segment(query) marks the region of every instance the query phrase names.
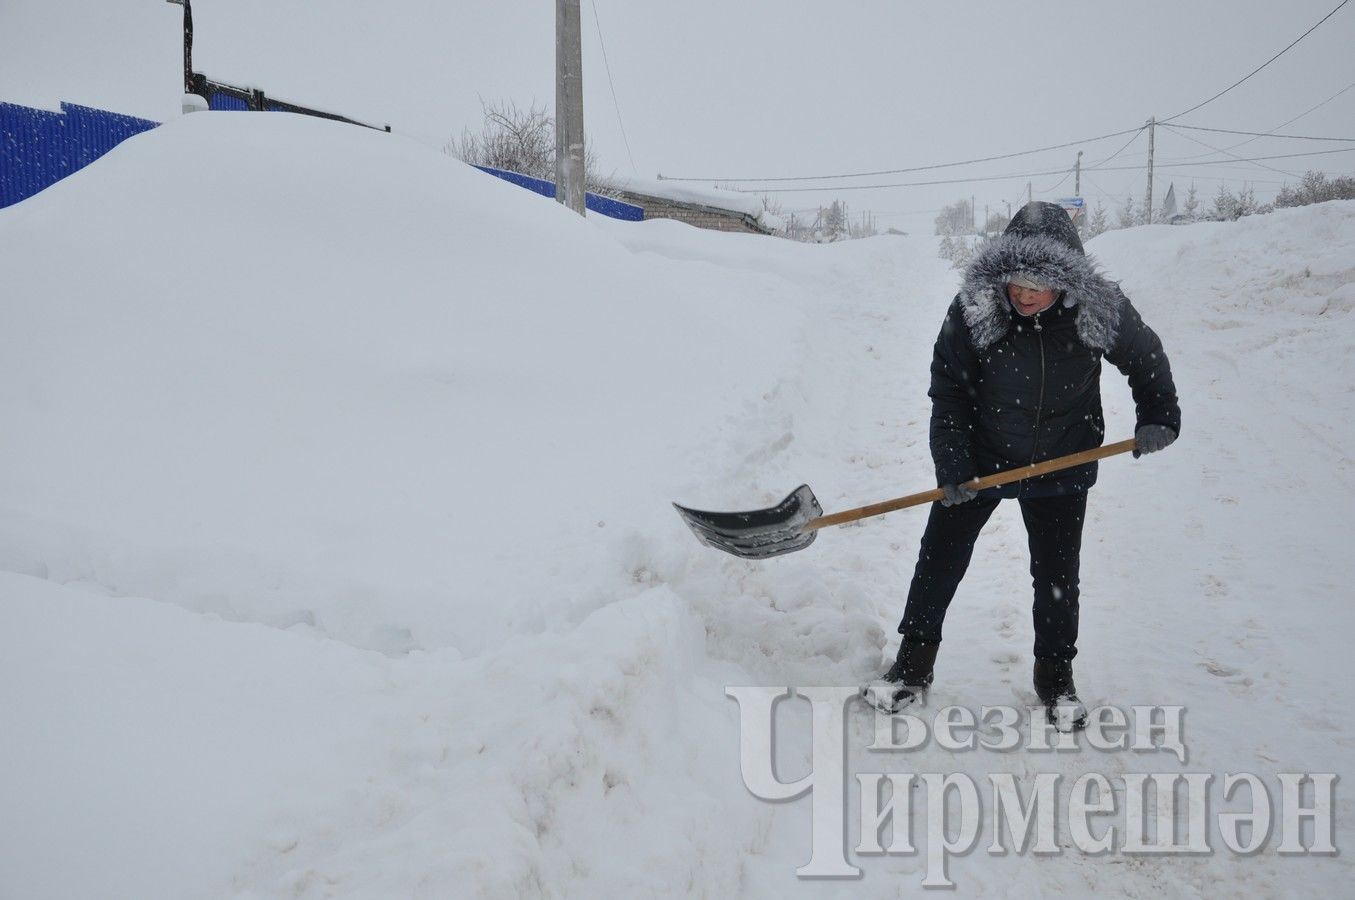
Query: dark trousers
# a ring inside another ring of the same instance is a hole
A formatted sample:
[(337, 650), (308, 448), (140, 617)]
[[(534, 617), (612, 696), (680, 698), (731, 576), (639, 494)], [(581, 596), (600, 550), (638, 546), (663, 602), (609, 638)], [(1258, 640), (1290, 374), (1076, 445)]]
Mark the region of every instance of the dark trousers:
[[(1029, 542), (1030, 568), (1034, 590), (1033, 619), (1035, 638), (1034, 657), (1071, 660), (1076, 654), (1079, 607), (1079, 557), (1087, 494), (1078, 494), (1019, 500)], [(940, 642), (945, 613), (969, 564), (977, 537), (999, 502), (999, 498), (982, 496), (948, 508), (938, 503), (932, 504), (903, 618), (898, 630), (908, 642)]]

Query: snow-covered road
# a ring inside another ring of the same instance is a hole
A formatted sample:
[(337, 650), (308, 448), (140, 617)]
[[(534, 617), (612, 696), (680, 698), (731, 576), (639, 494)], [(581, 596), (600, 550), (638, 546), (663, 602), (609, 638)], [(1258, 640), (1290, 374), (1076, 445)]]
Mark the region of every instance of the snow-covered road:
[[(926, 855), (855, 857), (861, 880), (811, 883), (794, 874), (810, 858), (810, 798), (774, 805), (750, 796), (739, 775), (739, 713), (726, 685), (852, 685), (877, 672), (893, 642), (926, 510), (909, 510), (827, 532), (806, 552), (754, 565), (699, 547), (667, 503), (732, 509), (767, 505), (807, 481), (829, 511), (931, 487), (926, 390), (931, 343), (959, 279), (927, 238), (886, 237), (825, 247), (698, 231), (674, 223), (589, 221), (399, 139), (291, 117), (195, 116), (137, 138), (77, 176), (0, 215), (0, 413), (8, 428), (0, 470), (0, 897), (894, 896), (920, 890)], [(1227, 223), (1110, 232), (1088, 246), (1163, 338), (1182, 395), (1183, 437), (1162, 455), (1103, 463), (1084, 542), (1079, 685), (1088, 704), (1185, 706), (1186, 763), (1168, 754), (912, 751), (905, 757), (867, 753), (873, 718), (853, 704), (846, 739), (850, 772), (1060, 773), (1209, 772), (1216, 803), (1223, 773), (1344, 772), (1355, 759), (1355, 701), (1342, 686), (1352, 569), (1344, 516), (1355, 502), (1355, 203), (1334, 203)], [(961, 896), (1308, 896), (1329, 894), (1353, 875), (1344, 858), (1257, 856), (1087, 856), (1066, 842), (1056, 856), (990, 855), (990, 822), (974, 851), (949, 865)], [(1015, 504), (1003, 504), (985, 532), (949, 617), (930, 708), (1032, 703), (1026, 541)], [(794, 702), (780, 713), (779, 774), (790, 781), (811, 764), (807, 712)], [(1121, 375), (1104, 374), (1109, 440), (1132, 435), (1132, 403)], [(1337, 846), (1352, 823), (1337, 791)]]

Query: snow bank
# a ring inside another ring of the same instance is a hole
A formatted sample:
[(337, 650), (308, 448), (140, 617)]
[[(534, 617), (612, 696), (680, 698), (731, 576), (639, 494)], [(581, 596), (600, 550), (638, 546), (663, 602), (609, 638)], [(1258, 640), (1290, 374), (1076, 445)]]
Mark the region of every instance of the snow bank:
[(697, 555), (668, 501), (695, 494), (709, 472), (676, 461), (731, 458), (724, 433), (747, 417), (751, 392), (775, 391), (803, 339), (803, 318), (783, 306), (790, 283), (639, 255), (559, 206), (399, 138), (301, 117), (206, 114), (186, 118), (127, 142), (86, 170), (0, 215), (0, 261), (10, 286), (0, 307), (0, 409), (13, 435), (2, 454), (0, 703), (8, 723), (0, 754), (10, 808), (0, 871), (28, 897), (325, 894), (444, 897), (449, 883), (517, 896), (573, 879), (607, 893), (614, 885), (737, 884), (742, 848), (764, 812), (725, 808), (740, 786), (721, 741), (693, 749), (687, 736), (730, 731), (722, 685), (738, 677), (708, 657), (700, 614), (655, 575), (654, 546), (674, 547), (673, 566)]
[(59, 185), (1, 220), (5, 267), (17, 288), (4, 305), (2, 405), (20, 441), (5, 448), (3, 542), (22, 570), (92, 580), (234, 618), (307, 626), (358, 645), (481, 648), (515, 632), (544, 630), (578, 619), (604, 600), (593, 588), (603, 570), (625, 578), (608, 550), (638, 528), (651, 530), (682, 485), (668, 461), (698, 452), (706, 429), (739, 407), (723, 370), (700, 360), (737, 359), (744, 384), (767, 383), (793, 350), (796, 324), (768, 301), (716, 277), (664, 278), (556, 205), (396, 137), (296, 117), (206, 115), (178, 121), (118, 150), (90, 177)]
[[(808, 551), (756, 566), (698, 547), (667, 503), (743, 509), (776, 501), (804, 480), (830, 511), (926, 488), (929, 346), (958, 279), (928, 238), (885, 238), (817, 246), (654, 223), (588, 219), (396, 137), (302, 118), (204, 113), (133, 139), (79, 174), (0, 214), (0, 412), (10, 437), (0, 450), (0, 715), (0, 892), (26, 897), (895, 896), (921, 880), (918, 857), (861, 858), (862, 881), (799, 883), (793, 871), (808, 859), (808, 803), (762, 804), (739, 779), (737, 707), (723, 695), (727, 684), (853, 684), (876, 672), (889, 651), (925, 515), (907, 511), (827, 533)], [(1188, 704), (1189, 771), (1342, 771), (1353, 759), (1355, 707), (1336, 685), (1352, 625), (1343, 522), (1355, 494), (1350, 465), (1355, 203), (1336, 203), (1241, 221), (1110, 233), (1088, 245), (1163, 337), (1182, 391), (1183, 437), (1160, 456), (1106, 462), (1089, 510), (1078, 679), (1088, 703)], [(1323, 894), (1352, 875), (1344, 859), (1132, 859), (992, 857), (980, 851), (951, 863), (962, 896)], [(1029, 592), (1019, 511), (1005, 503), (986, 532), (950, 617), (932, 705), (1029, 703)], [(905, 760), (917, 772), (1148, 771), (1132, 756), (953, 755), (931, 747)], [(812, 760), (802, 709), (785, 703), (778, 772), (794, 779)], [(1108, 438), (1129, 436), (1134, 412), (1122, 377), (1106, 372)], [(861, 751), (873, 722), (859, 709), (849, 720), (852, 771), (880, 771)]]

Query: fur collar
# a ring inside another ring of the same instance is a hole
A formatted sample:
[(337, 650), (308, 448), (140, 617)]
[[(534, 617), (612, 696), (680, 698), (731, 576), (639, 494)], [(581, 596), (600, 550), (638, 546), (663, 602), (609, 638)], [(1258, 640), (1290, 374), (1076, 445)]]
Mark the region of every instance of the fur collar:
[(982, 352), (1007, 334), (1014, 314), (1006, 297), (1005, 285), (1008, 274), (1019, 271), (1029, 273), (1039, 281), (1055, 286), (1062, 292), (1064, 307), (1077, 307), (1076, 329), (1083, 344), (1104, 353), (1110, 351), (1116, 339), (1124, 298), (1117, 285), (1097, 272), (1094, 261), (1058, 240), (1043, 234), (1025, 235), (1007, 234), (983, 244), (967, 268), (959, 297), (962, 312), (974, 346)]

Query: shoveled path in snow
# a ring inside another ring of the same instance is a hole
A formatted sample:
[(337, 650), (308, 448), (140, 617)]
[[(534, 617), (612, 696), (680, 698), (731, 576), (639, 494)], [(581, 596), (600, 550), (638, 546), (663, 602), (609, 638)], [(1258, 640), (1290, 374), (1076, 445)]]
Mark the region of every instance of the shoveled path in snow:
[[(1187, 763), (1166, 754), (953, 755), (931, 748), (894, 760), (855, 756), (859, 771), (967, 772), (979, 782), (989, 772), (1062, 772), (1066, 786), (1083, 772), (1212, 772), (1212, 811), (1222, 811), (1220, 785), (1224, 772), (1252, 772), (1269, 780), (1279, 772), (1342, 772), (1355, 757), (1355, 700), (1340, 688), (1351, 625), (1346, 514), (1355, 498), (1351, 464), (1355, 265), (1355, 204), (1344, 203), (1244, 221), (1107, 234), (1088, 247), (1160, 334), (1172, 359), (1184, 411), (1183, 437), (1163, 455), (1108, 460), (1092, 496), (1084, 544), (1079, 684), (1088, 704), (1185, 706)], [(752, 508), (778, 499), (804, 479), (830, 511), (930, 487), (926, 385), (930, 346), (958, 276), (931, 257), (930, 242), (881, 240), (816, 249), (827, 261), (785, 297), (811, 319), (801, 367), (711, 446), (712, 457), (725, 450), (724, 477), (693, 498), (710, 508)], [(827, 532), (808, 550), (783, 559), (750, 564), (714, 554), (686, 559), (670, 580), (679, 595), (703, 611), (712, 653), (736, 661), (760, 684), (842, 684), (868, 677), (897, 644), (897, 623), (927, 511), (917, 508)], [(962, 895), (1011, 896), (1089, 891), (1126, 896), (1301, 895), (1350, 877), (1349, 864), (1338, 858), (1280, 858), (1277, 835), (1258, 857), (1085, 857), (1072, 850), (1051, 859), (987, 859), (982, 850), (953, 864)], [(1032, 635), (1025, 535), (1016, 503), (1004, 503), (986, 530), (949, 616), (931, 706), (1034, 703), (1029, 681)], [(780, 809), (765, 859), (749, 862), (763, 888), (792, 891), (790, 869), (807, 861), (808, 801)], [(917, 859), (858, 860), (867, 877), (841, 894), (890, 897), (901, 879), (920, 879)], [(1133, 435), (1133, 405), (1122, 375), (1109, 366), (1103, 378), (1110, 441)], [(870, 742), (868, 713), (858, 711), (847, 746), (859, 749)], [(1351, 818), (1337, 805), (1338, 842)]]

